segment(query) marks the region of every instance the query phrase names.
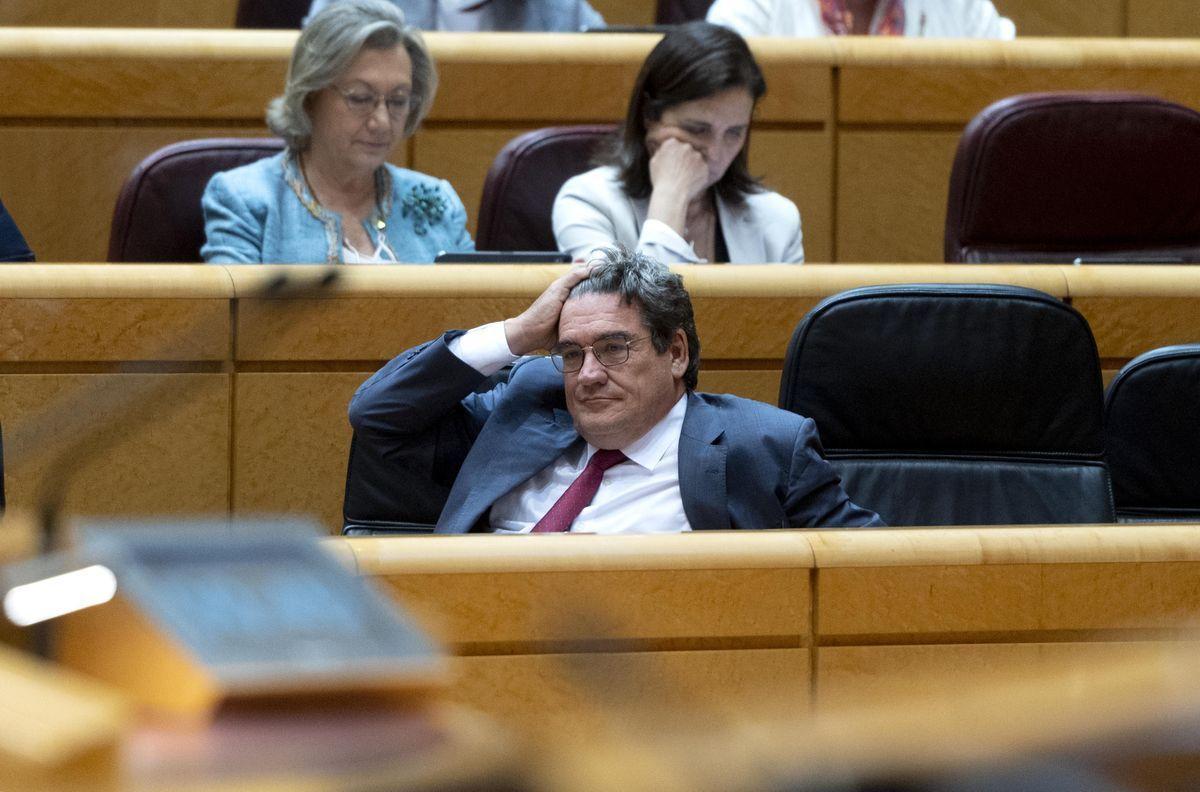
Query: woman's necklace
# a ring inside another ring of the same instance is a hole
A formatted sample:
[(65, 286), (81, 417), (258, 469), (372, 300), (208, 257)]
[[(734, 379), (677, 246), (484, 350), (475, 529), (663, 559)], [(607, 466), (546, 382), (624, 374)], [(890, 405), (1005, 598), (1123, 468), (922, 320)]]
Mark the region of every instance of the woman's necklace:
[[(308, 176), (303, 154), (297, 157), (301, 174), (308, 192), (312, 200), (312, 204), (305, 204), (307, 209), (315, 216), (320, 217), (323, 206)], [(372, 223), (382, 237), (386, 231), (387, 223), (380, 199), (378, 178), (376, 177), (374, 187), (374, 200), (375, 216)]]

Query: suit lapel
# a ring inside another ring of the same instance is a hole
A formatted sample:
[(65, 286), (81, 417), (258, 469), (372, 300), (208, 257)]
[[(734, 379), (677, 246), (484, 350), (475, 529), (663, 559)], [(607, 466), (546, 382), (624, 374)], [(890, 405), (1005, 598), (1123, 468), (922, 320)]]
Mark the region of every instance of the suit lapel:
[[(481, 435), (472, 449), (454, 486), (457, 491), (461, 483), (469, 491), (462, 493), (452, 491), (448, 504), (461, 497), (462, 506), (449, 514), (443, 513), (444, 520), (438, 525), (438, 532), (461, 533), (469, 532), (497, 499), (510, 492), (559, 457), (579, 437), (568, 411), (556, 408), (551, 412), (536, 412), (529, 415), (513, 432), (497, 433), (486, 438)], [(474, 475), (463, 476), (468, 469), (474, 471)], [(517, 438), (518, 445), (514, 447), (512, 438)]]
[(727, 529), (731, 528), (728, 507), (726, 477), (727, 446), (716, 444), (724, 433), (724, 426), (717, 410), (689, 391), (687, 410), (680, 436), (679, 453), (679, 483), (685, 514), (693, 529)]

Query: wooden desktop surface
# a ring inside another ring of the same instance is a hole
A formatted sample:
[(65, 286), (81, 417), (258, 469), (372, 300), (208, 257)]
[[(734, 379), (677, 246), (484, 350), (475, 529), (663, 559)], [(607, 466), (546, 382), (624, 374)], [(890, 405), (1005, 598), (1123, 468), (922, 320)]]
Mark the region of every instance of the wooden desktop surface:
[[(9, 506), (32, 508), (52, 461), (51, 450), (88, 427), (102, 426), (102, 450), (72, 456), (83, 463), (66, 496), (67, 513), (122, 515), (276, 512), (315, 515), (331, 532), (338, 529), (349, 437), (346, 407), (355, 388), (390, 357), (441, 332), (516, 315), (555, 277), (558, 267), (345, 267), (338, 288), (327, 295), (286, 304), (255, 297), (264, 282), (280, 272), (312, 277), (314, 268), (234, 267), (170, 265), (10, 265), (0, 269), (0, 423), (4, 433)], [(1090, 321), (1107, 378), (1134, 355), (1160, 346), (1200, 340), (1200, 268), (1184, 266), (805, 265), (678, 268), (692, 294), (704, 356), (699, 389), (776, 402), (785, 349), (797, 323), (821, 299), (854, 286), (918, 282), (1006, 283), (1036, 288), (1072, 302)], [(153, 388), (161, 389), (134, 412), (143, 420), (126, 430), (112, 425), (119, 405)], [(43, 429), (35, 460), (21, 450), (21, 439), (35, 424)]]
[[(959, 134), (968, 120), (991, 101), (1024, 91), (1109, 89), (1146, 92), (1200, 108), (1200, 50), (1190, 40), (1024, 39), (1013, 42), (909, 40), (795, 40), (762, 38), (751, 41), (770, 87), (756, 114), (750, 168), (801, 208), (807, 260), (814, 262), (940, 261), (949, 171)], [(7, 89), (0, 111), (0, 178), (4, 201), (42, 261), (100, 261), (105, 257), (112, 210), (121, 184), (141, 159), (170, 142), (204, 137), (265, 135), (264, 108), (281, 91), (295, 31), (0, 28), (0, 81)], [(439, 93), (421, 130), (396, 151), (393, 162), (449, 180), (465, 202), (473, 230), (486, 169), (505, 142), (530, 129), (563, 124), (619, 122), (639, 68), (656, 35), (491, 34), (430, 33), (427, 38), (441, 75)], [(1091, 3), (1079, 6), (1090, 19), (1101, 18)], [(1121, 1), (1131, 7), (1161, 0)]]
[(1195, 641), (1200, 608), (1200, 529), (1179, 524), (814, 531), (712, 532), (662, 536), (480, 536), (330, 539), (330, 549), (385, 589), (458, 658), (453, 696), (463, 702), (536, 728), (575, 728), (659, 706), (673, 712), (745, 710), (769, 717), (828, 710), (907, 695), (947, 695), (984, 674), (1013, 676), (1086, 667), (1133, 649)]

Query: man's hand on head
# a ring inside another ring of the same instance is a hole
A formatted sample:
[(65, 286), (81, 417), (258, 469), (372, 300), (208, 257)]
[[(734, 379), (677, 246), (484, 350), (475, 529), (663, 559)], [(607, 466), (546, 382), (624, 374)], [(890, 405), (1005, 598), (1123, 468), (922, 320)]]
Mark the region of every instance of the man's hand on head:
[(592, 268), (590, 261), (573, 265), (565, 274), (554, 280), (544, 292), (519, 316), (505, 320), (504, 328), (509, 349), (515, 355), (525, 355), (540, 349), (548, 349), (556, 343), (560, 312), (572, 288), (588, 276)]

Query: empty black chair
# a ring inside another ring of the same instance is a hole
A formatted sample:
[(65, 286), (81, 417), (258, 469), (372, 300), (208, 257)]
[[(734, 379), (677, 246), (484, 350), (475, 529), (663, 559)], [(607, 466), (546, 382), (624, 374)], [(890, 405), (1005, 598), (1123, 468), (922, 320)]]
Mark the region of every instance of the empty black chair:
[(1095, 340), (1085, 319), (1071, 307), (1043, 292), (1012, 286), (962, 285), (912, 285), (859, 288), (825, 299), (802, 320), (789, 343), (781, 384), (780, 406), (815, 419), (825, 450), (854, 502), (878, 512), (890, 526), (1113, 522), (1114, 514), (1109, 474), (1103, 460), (1102, 381)]
[(236, 13), (235, 27), (243, 29), (299, 29), (312, 0), (239, 0)]
[(554, 251), (558, 249), (552, 228), (551, 213), (555, 198), (563, 183), (572, 177), (590, 169), (592, 156), (600, 143), (614, 131), (611, 125), (581, 125), (538, 129), (525, 133), (507, 143), (497, 155), (487, 174), (482, 192), (476, 237), (477, 249), (484, 250), (524, 251)]
[(1010, 97), (986, 107), (967, 126), (960, 139), (950, 179), (944, 242), (946, 262), (1028, 262), (1115, 261), (1176, 263), (1200, 261), (1200, 113), (1159, 98), (1126, 93), (1094, 92), (1029, 94)]
[(1143, 354), (1130, 361), (1110, 383), (1105, 399), (1107, 461), (1112, 475), (1118, 517), (1123, 520), (1200, 520), (1200, 343), (1166, 347)]

